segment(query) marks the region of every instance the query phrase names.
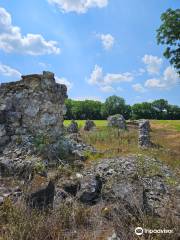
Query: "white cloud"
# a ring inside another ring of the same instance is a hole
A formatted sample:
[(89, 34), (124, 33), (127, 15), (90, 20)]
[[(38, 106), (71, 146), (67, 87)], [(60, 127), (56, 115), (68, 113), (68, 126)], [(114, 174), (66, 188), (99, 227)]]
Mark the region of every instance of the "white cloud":
[(0, 75), (8, 77), (20, 78), (21, 77), (21, 73), (17, 70), (12, 68), (9, 66), (5, 65), (1, 63), (0, 64)]
[(90, 79), (88, 81), (89, 84), (94, 85), (99, 85), (104, 83), (103, 73), (103, 69), (97, 65), (95, 65), (94, 69), (91, 74)]
[(161, 80), (160, 79), (152, 78), (153, 79), (148, 79), (145, 83), (145, 87), (150, 88), (165, 88), (165, 84), (161, 83)]
[(101, 8), (106, 7), (108, 4), (108, 0), (48, 0), (48, 2), (57, 6), (58, 6), (61, 11), (66, 12), (86, 13), (90, 7), (91, 8), (96, 7)]
[(106, 86), (101, 86), (100, 89), (102, 92), (109, 93), (115, 92), (115, 90), (112, 86), (108, 85), (104, 85)]
[(162, 64), (162, 59), (157, 57), (158, 56), (147, 55), (146, 53), (142, 59), (142, 61), (146, 64), (146, 68), (149, 74), (159, 74), (160, 68)]
[(133, 79), (133, 75), (131, 73), (127, 72), (123, 73), (115, 74), (109, 74), (109, 73), (105, 75), (104, 80), (105, 83), (108, 84), (118, 83), (125, 82), (131, 82)]
[(138, 83), (137, 84), (133, 84), (132, 86), (135, 91), (137, 92), (144, 93), (146, 91), (144, 87), (143, 88), (142, 84)]
[(83, 96), (85, 97), (81, 96), (79, 97), (72, 98), (73, 100), (77, 100), (81, 101), (88, 100), (101, 101), (102, 102), (103, 101), (100, 97), (94, 96)]
[(55, 75), (55, 79), (57, 83), (61, 84), (65, 84), (66, 85), (68, 90), (70, 90), (72, 88), (73, 84), (65, 78), (61, 77), (63, 78), (60, 78), (56, 76)]
[(90, 79), (88, 81), (90, 84), (95, 85), (109, 85), (115, 83), (127, 82), (131, 82), (133, 80), (133, 76), (132, 74), (128, 72), (115, 74), (116, 73), (107, 73), (105, 76), (103, 73), (103, 69), (97, 65), (95, 65), (94, 69), (91, 74)]
[[(116, 73), (110, 73), (104, 74), (103, 71), (102, 67), (95, 65), (94, 69), (91, 74), (90, 78), (88, 79), (88, 83), (92, 85), (97, 85), (101, 91), (106, 92), (113, 92), (115, 91), (115, 88), (111, 85), (116, 84), (118, 84), (124, 82), (131, 82), (133, 79), (134, 78), (132, 74), (128, 72), (123, 73), (119, 73), (115, 74)], [(118, 87), (116, 89), (119, 90), (122, 88)]]
[(179, 76), (178, 75), (173, 67), (169, 66), (164, 71), (163, 76), (159, 78), (155, 78), (149, 79), (145, 82), (145, 87), (150, 88), (168, 89), (169, 89), (173, 87), (180, 82)]
[(163, 74), (163, 80), (167, 86), (171, 86), (176, 85), (179, 81), (180, 83), (180, 81), (179, 77), (177, 73), (173, 67), (170, 66), (166, 68)]
[(114, 37), (110, 34), (99, 34), (97, 35), (99, 39), (100, 39), (105, 50), (110, 50), (113, 46), (115, 41)]
[(23, 36), (19, 27), (12, 25), (12, 20), (11, 16), (4, 8), (0, 8), (0, 49), (4, 50), (4, 51), (9, 53), (12, 52), (16, 52), (24, 54), (34, 55), (53, 54), (59, 54), (61, 49), (57, 47), (57, 42), (55, 41), (49, 41), (45, 40), (43, 36), (39, 34), (35, 34), (29, 33), (28, 34)]

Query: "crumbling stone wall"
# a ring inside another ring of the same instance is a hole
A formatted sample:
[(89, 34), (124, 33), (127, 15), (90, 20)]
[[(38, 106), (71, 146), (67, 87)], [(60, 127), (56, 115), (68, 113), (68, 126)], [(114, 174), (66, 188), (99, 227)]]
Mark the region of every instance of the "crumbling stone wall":
[(152, 146), (152, 144), (150, 140), (150, 125), (149, 120), (143, 120), (145, 119), (139, 121), (139, 137), (138, 139), (139, 143), (139, 147), (142, 148), (148, 148)]
[(32, 136), (40, 134), (48, 134), (53, 137), (61, 135), (63, 131), (63, 116), (65, 113), (65, 107), (64, 102), (67, 97), (67, 89), (65, 85), (62, 85), (55, 82), (54, 74), (50, 72), (43, 72), (43, 74), (37, 74), (22, 76), (22, 79), (20, 81), (8, 83), (4, 83), (0, 85), (0, 148), (7, 144), (9, 142), (18, 138), (18, 136), (24, 136), (28, 135), (28, 134)]

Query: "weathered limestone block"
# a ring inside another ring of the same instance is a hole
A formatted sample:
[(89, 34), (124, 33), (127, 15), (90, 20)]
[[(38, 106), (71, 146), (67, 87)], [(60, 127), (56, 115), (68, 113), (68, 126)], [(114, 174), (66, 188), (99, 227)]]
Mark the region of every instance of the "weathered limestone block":
[(151, 146), (152, 144), (150, 140), (150, 125), (149, 120), (140, 120), (139, 123), (139, 147), (144, 148), (152, 147)]
[(95, 128), (96, 126), (94, 122), (95, 121), (89, 120), (88, 119), (85, 123), (84, 129), (85, 131), (89, 131)]
[(76, 123), (73, 119), (68, 127), (67, 131), (70, 133), (78, 133), (78, 126), (77, 121)]
[(109, 116), (107, 120), (108, 120), (108, 126), (111, 127), (116, 127), (120, 129), (126, 129), (126, 124), (125, 120), (123, 116), (119, 114), (115, 114), (117, 115)]
[(99, 199), (101, 193), (102, 187), (102, 181), (99, 175), (98, 174), (95, 176), (88, 176), (82, 179), (80, 185), (81, 187), (79, 191), (77, 196), (79, 200), (83, 203), (92, 205), (96, 203)]
[[(8, 136), (8, 138), (14, 137), (14, 135), (24, 135), (29, 134), (33, 136), (40, 134), (47, 134), (53, 137), (61, 135), (63, 131), (63, 116), (65, 112), (65, 108), (64, 101), (67, 96), (67, 89), (65, 85), (62, 85), (55, 82), (54, 74), (50, 72), (43, 72), (43, 74), (35, 74), (23, 76), (21, 80), (16, 82), (6, 83), (1, 84), (0, 89), (0, 133), (1, 137)], [(5, 141), (1, 139), (0, 143), (4, 144)]]

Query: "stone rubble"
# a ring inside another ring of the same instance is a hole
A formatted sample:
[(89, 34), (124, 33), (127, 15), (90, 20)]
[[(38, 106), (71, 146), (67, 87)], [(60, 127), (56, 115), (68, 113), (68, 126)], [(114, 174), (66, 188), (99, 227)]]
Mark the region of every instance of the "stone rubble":
[[(102, 189), (100, 194), (93, 198), (95, 192), (92, 192), (92, 204), (95, 199), (101, 198), (105, 201), (115, 203), (119, 202), (119, 203), (123, 204), (125, 209), (128, 209), (129, 213), (136, 216), (142, 212), (149, 214), (154, 214), (160, 217), (164, 217), (166, 215), (166, 211), (164, 207), (171, 201), (173, 194), (172, 187), (167, 184), (167, 179), (174, 177), (173, 173), (164, 165), (160, 161), (153, 159), (149, 157), (142, 157), (145, 159), (141, 163), (141, 156), (132, 155), (132, 156), (117, 158), (100, 160), (97, 164), (88, 170), (83, 171), (84, 180), (80, 178), (80, 183), (86, 182), (87, 187), (91, 182), (98, 174), (102, 182)], [(178, 216), (178, 210), (176, 206), (175, 206), (168, 210), (172, 211), (177, 218)], [(85, 182), (85, 179), (90, 179), (89, 181), (87, 180)], [(145, 172), (142, 172), (143, 168)]]

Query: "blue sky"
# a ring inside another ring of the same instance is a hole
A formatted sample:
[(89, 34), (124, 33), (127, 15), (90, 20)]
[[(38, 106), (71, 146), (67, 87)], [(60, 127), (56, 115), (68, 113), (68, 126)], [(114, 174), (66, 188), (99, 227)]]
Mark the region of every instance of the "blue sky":
[(40, 73), (44, 70), (54, 71), (56, 77), (56, 81), (67, 84), (69, 97), (75, 99), (98, 99), (103, 101), (109, 96), (115, 94), (124, 98), (128, 104), (145, 101), (151, 101), (155, 99), (164, 98), (168, 100), (171, 104), (180, 104), (180, 99), (179, 95), (180, 89), (179, 79), (175, 71), (163, 56), (163, 47), (156, 44), (156, 30), (160, 24), (160, 14), (169, 8), (177, 9), (180, 5), (179, 0), (152, 0), (148, 1), (144, 0), (40, 0), (18, 0), (14, 1), (0, 0), (0, 82), (19, 80), (21, 74)]

